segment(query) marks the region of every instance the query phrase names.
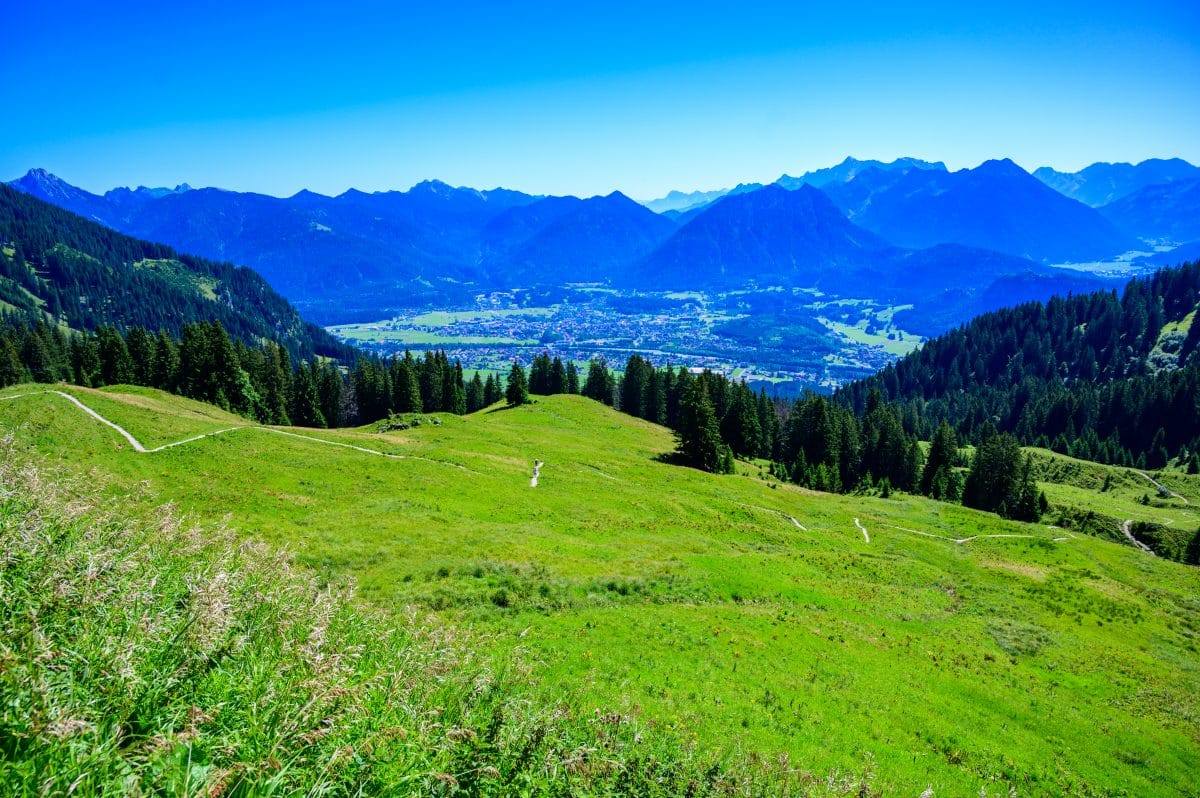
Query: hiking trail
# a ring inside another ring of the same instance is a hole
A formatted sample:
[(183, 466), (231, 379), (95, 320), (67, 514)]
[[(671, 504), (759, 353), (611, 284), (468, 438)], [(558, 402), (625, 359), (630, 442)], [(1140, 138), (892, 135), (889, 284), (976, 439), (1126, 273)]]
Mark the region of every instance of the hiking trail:
[(458, 464), (414, 455), (393, 454), (346, 443), (326, 440), (321, 438), (254, 424), (240, 425), (201, 434), (151, 448), (146, 447), (126, 429), (106, 418), (74, 396), (59, 390), (48, 389), (4, 397), (0, 397), (1, 402), (35, 395), (50, 394), (66, 399), (85, 413), (104, 425), (109, 427), (125, 438), (136, 453), (150, 454), (215, 436), (241, 430), (254, 430), (276, 434), (322, 444), (350, 449), (364, 453), (394, 459), (413, 459), (436, 463), (468, 471), (472, 470)]

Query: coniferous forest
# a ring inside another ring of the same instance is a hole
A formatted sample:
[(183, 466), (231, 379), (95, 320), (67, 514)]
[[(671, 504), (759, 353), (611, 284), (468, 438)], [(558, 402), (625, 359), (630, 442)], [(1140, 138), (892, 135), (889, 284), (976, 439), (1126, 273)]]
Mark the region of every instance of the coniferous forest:
[(138, 326), (180, 337), (185, 324), (217, 320), (231, 337), (253, 345), (271, 340), (287, 349), (293, 358), (308, 359), (318, 356), (351, 359), (355, 349), (339, 342), (321, 328), (304, 321), (296, 310), (252, 270), (175, 252), (172, 248), (128, 237), (0, 183), (0, 297), (0, 309), (80, 330), (93, 330), (106, 325), (125, 330)]
[(878, 374), (840, 389), (834, 399), (862, 413), (875, 389), (900, 406), (907, 429), (928, 440), (942, 420), (948, 421), (965, 441), (977, 442), (991, 426), (1013, 435), (1020, 444), (1041, 446), (1079, 458), (1120, 465), (1158, 469), (1176, 456), (1186, 460), (1200, 448), (1200, 324), (1178, 324), (1194, 316), (1200, 294), (1200, 264), (1190, 263), (1129, 282), (1123, 292), (1099, 292), (1032, 303), (983, 315), (964, 326), (931, 341)]

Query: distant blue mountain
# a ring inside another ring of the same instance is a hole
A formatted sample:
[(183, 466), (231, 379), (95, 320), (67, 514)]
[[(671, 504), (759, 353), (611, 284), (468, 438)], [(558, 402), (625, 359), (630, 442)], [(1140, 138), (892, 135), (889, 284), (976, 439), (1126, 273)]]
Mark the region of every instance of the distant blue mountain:
[[(685, 225), (623, 280), (630, 287), (686, 288), (691, 287), (733, 288), (753, 283), (759, 286), (812, 287), (837, 295), (926, 305), (936, 301), (939, 315), (961, 320), (984, 304), (989, 293), (1040, 299), (1062, 289), (1094, 288), (1098, 282), (1021, 258), (951, 243), (915, 250), (900, 248), (849, 221), (821, 190), (805, 185), (792, 191), (773, 184), (747, 194), (722, 198)], [(1016, 277), (1022, 281), (1009, 290), (1000, 280)]]
[(645, 206), (656, 213), (677, 212), (685, 211), (698, 206), (706, 205), (730, 192), (730, 189), (715, 189), (717, 190), (684, 192), (673, 190), (663, 197), (643, 202)]
[(96, 221), (111, 227), (117, 227), (113, 208), (105, 198), (91, 193), (67, 183), (44, 169), (34, 168), (18, 179), (10, 182), (10, 185), (29, 195), (70, 211), (92, 221)]
[(947, 171), (943, 162), (930, 162), (908, 157), (900, 158), (887, 163), (876, 160), (858, 160), (848, 156), (844, 161), (835, 166), (807, 172), (798, 178), (784, 174), (775, 183), (786, 189), (795, 189), (803, 185), (809, 185), (821, 188), (833, 183), (845, 183), (854, 179), (857, 175), (870, 169), (877, 169), (884, 172), (905, 173), (913, 169), (940, 171)]
[(1148, 186), (1099, 209), (1102, 214), (1125, 233), (1145, 240), (1178, 243), (1200, 240), (1200, 178)]
[(1050, 263), (1101, 260), (1135, 249), (1137, 242), (1094, 209), (1056, 192), (1009, 160), (987, 161), (976, 168), (950, 172), (932, 169), (912, 169), (902, 172), (867, 169), (845, 184), (829, 183), (825, 188), (831, 199), (857, 224), (898, 245), (909, 248), (923, 248), (945, 243), (956, 243)]
[(1041, 167), (1032, 174), (1047, 185), (1065, 195), (1094, 207), (1106, 205), (1147, 187), (1153, 185), (1200, 178), (1200, 168), (1180, 159), (1149, 159), (1135, 165), (1127, 163), (1095, 163), (1076, 173), (1063, 173), (1048, 167)]
[[(804, 177), (793, 191), (780, 184), (742, 184), (708, 205), (658, 214), (617, 192), (603, 197), (538, 197), (503, 189), (480, 191), (428, 180), (405, 191), (366, 193), (352, 189), (334, 198), (305, 190), (286, 198), (211, 189), (115, 189), (102, 196), (80, 190), (38, 169), (13, 183), (23, 190), (124, 232), (210, 257), (253, 267), (308, 314), (327, 323), (425, 304), (469, 301), (480, 291), (598, 281), (637, 290), (737, 288), (750, 284), (817, 288), (841, 295), (916, 305), (940, 319), (964, 319), (991, 295), (1034, 299), (1069, 278), (1034, 261), (1078, 259), (1125, 250), (1131, 239), (1097, 212), (1048, 188), (1009, 162), (989, 162), (976, 169), (949, 173), (941, 165), (906, 159), (884, 164), (850, 160)], [(825, 181), (823, 191), (808, 181)]]
[(761, 285), (780, 284), (814, 286), (839, 270), (868, 264), (872, 257), (889, 249), (889, 243), (849, 222), (822, 192), (806, 185), (793, 192), (773, 184), (751, 192), (721, 198), (685, 224), (636, 270), (629, 277), (673, 288), (692, 286), (738, 286), (752, 280)]
[(663, 215), (673, 220), (682, 226), (697, 216), (723, 197), (736, 196), (756, 191), (762, 188), (764, 184), (756, 183), (741, 183), (731, 189), (726, 190), (710, 201), (696, 204), (691, 206), (685, 210), (671, 211), (665, 211)]
[(568, 198), (549, 198), (512, 210), (502, 219), (493, 220), (485, 232), (489, 236), (486, 262), (491, 275), (518, 285), (570, 282), (604, 282), (616, 278), (631, 264), (652, 251), (677, 229), (676, 223), (617, 192), (605, 196), (586, 199)]

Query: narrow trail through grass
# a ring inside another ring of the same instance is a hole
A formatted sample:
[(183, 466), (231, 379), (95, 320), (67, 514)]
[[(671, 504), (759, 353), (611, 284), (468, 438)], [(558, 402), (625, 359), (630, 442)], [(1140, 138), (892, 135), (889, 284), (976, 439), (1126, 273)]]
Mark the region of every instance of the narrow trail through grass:
[(866, 543), (871, 543), (870, 538), (867, 530), (861, 523), (857, 517), (853, 519), (856, 527), (862, 532), (864, 539)]
[(1126, 519), (1121, 526), (1121, 530), (1124, 535), (1130, 542), (1134, 546), (1152, 556), (1157, 556), (1151, 548), (1133, 535), (1131, 528), (1133, 523), (1133, 519)]
[(1180, 499), (1185, 505), (1189, 505), (1190, 503), (1188, 499), (1176, 492), (1171, 490), (1152, 478), (1149, 474), (1141, 471), (1135, 472), (1154, 485), (1158, 490), (1166, 492), (1169, 496)]
[(49, 394), (64, 398), (101, 423), (113, 429), (125, 438), (137, 453), (151, 454), (223, 434), (243, 430), (256, 430), (327, 445), (345, 448), (368, 454), (395, 459), (414, 459), (437, 463), (467, 471), (472, 470), (459, 464), (413, 455), (404, 455), (389, 453), (341, 442), (331, 441), (316, 437), (254, 424), (235, 426), (197, 435), (151, 448), (146, 447), (126, 429), (106, 418), (70, 394), (56, 390), (44, 390), (2, 397), (0, 401), (8, 401), (30, 396)]

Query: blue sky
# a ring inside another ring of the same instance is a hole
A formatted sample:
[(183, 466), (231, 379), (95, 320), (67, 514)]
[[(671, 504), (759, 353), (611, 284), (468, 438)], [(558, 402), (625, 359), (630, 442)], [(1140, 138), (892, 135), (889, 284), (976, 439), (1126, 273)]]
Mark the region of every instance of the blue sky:
[(1200, 4), (1007, 2), (982, 10), (969, 3), (821, 3), (528, 2), (478, 3), (228, 2), (64, 3), (6, 2), (0, 58), (0, 100), (9, 111), (0, 130), (0, 178), (10, 179), (38, 165), (94, 192), (122, 185), (213, 185), (285, 196), (305, 187), (326, 193), (403, 188), (427, 177), (484, 188), (500, 185), (538, 193), (594, 194), (619, 189), (636, 198), (771, 179), (855, 157), (918, 156), (962, 168), (992, 157), (1010, 157), (1028, 169), (1047, 164), (1072, 171), (1094, 161), (1179, 156), (1200, 164)]

